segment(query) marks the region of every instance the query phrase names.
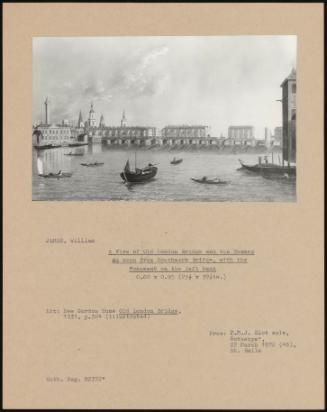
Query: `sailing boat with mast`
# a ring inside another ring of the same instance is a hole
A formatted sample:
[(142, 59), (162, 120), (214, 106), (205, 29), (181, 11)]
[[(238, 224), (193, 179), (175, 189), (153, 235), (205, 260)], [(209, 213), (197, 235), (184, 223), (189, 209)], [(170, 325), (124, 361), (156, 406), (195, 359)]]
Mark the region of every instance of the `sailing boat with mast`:
[(259, 156), (257, 164), (253, 165), (248, 165), (244, 163), (239, 159), (240, 165), (241, 163), (241, 168), (251, 172), (258, 173), (265, 175), (267, 174), (274, 175), (278, 176), (287, 174), (289, 176), (296, 176), (296, 167), (290, 165), (284, 166), (273, 163), (273, 157), (272, 159), (272, 163), (268, 163), (268, 156), (264, 156), (265, 161), (263, 164), (261, 156)]
[(51, 173), (45, 173), (44, 171), (43, 162), (41, 158), (39, 157), (37, 157), (37, 164), (38, 176), (45, 178), (54, 178), (58, 179), (63, 178), (67, 178), (72, 176), (72, 173), (66, 172), (64, 172), (60, 170), (59, 171), (58, 173), (54, 173), (50, 172)]
[(120, 174), (120, 176), (125, 183), (142, 183), (150, 180), (156, 176), (158, 169), (157, 167), (150, 163), (145, 167), (141, 169), (137, 168), (136, 155), (136, 151), (135, 153), (135, 171), (131, 170), (130, 166), (129, 159), (127, 161), (125, 165), (124, 169)]

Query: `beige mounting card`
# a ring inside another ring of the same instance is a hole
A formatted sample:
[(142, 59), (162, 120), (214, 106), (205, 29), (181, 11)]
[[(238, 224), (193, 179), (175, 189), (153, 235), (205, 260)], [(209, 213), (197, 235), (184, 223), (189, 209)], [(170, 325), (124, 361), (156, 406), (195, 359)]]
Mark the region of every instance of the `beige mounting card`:
[[(323, 5), (299, 3), (272, 4), (166, 3), (5, 3), (3, 9), (4, 155), (4, 407), (10, 409), (143, 409), (323, 409), (324, 403), (323, 147), (324, 143), (323, 120)], [(150, 181), (138, 186), (124, 182), (124, 175)], [(239, 157), (245, 165), (255, 165), (260, 158), (256, 171), (237, 170)], [(86, 124), (77, 123), (80, 109)], [(184, 159), (180, 164), (170, 164), (174, 157)], [(296, 163), (291, 154), (296, 138)], [(281, 141), (275, 128), (284, 127)], [(48, 142), (50, 148), (33, 147)], [(148, 175), (158, 169), (154, 180)], [(244, 125), (255, 128), (230, 128)], [(64, 147), (52, 148), (55, 142)], [(140, 170), (134, 171), (135, 160)]]

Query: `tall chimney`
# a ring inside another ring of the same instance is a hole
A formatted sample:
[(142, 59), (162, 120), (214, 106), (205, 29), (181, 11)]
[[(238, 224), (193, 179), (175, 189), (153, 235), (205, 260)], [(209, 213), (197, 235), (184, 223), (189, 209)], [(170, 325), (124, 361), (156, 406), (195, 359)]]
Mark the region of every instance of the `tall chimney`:
[(48, 125), (49, 123), (49, 119), (50, 121), (49, 117), (48, 104), (49, 104), (48, 97), (47, 97), (44, 103), (45, 107), (45, 124)]

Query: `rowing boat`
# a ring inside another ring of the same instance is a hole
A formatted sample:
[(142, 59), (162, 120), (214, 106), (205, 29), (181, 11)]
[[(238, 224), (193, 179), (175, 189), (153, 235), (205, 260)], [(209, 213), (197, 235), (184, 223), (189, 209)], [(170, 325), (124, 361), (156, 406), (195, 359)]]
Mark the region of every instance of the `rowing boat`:
[(219, 185), (226, 184), (229, 182), (219, 179), (209, 179), (204, 177), (200, 179), (192, 178), (191, 179), (192, 181), (203, 184), (210, 184)]
[(61, 172), (57, 173), (53, 173), (43, 174), (38, 174), (38, 176), (45, 178), (56, 178), (54, 179), (68, 178), (72, 176), (72, 173), (66, 172)]
[(180, 164), (183, 160), (182, 158), (179, 159), (175, 159), (175, 158), (170, 162), (173, 166), (174, 165)]
[(63, 155), (68, 156), (83, 156), (83, 153), (75, 153), (69, 152), (71, 153), (66, 153)]
[(81, 163), (82, 166), (91, 167), (95, 167), (104, 165), (104, 163), (102, 162), (96, 162), (92, 163)]

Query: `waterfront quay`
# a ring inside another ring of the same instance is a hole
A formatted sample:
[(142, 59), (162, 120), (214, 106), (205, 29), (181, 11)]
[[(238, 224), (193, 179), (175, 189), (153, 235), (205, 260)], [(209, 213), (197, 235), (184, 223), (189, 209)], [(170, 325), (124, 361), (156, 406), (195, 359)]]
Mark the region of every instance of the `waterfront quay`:
[(92, 102), (86, 120), (83, 119), (82, 111), (80, 110), (77, 122), (64, 118), (60, 124), (50, 123), (50, 102), (47, 97), (44, 102), (44, 121), (32, 127), (33, 146), (38, 149), (46, 149), (66, 146), (70, 147), (103, 143), (109, 147), (133, 148), (140, 147), (149, 148), (164, 147), (180, 149), (216, 148), (229, 150), (233, 153), (246, 152), (254, 153), (266, 150), (271, 152), (282, 149), (282, 158), (280, 164), (296, 162), (296, 72), (294, 68), (281, 84), (283, 98), (277, 101), (282, 102), (282, 126), (276, 126), (273, 135), (269, 128), (265, 127), (263, 136), (257, 136), (254, 127), (248, 124), (242, 125), (230, 125), (226, 134), (221, 133), (219, 137), (212, 134), (210, 126), (202, 124), (192, 124), (168, 125), (160, 129), (153, 125), (130, 125), (124, 109), (118, 126), (107, 125), (103, 114), (101, 114), (99, 120), (94, 106)]
[(255, 137), (254, 127), (247, 125), (230, 126), (226, 135), (214, 136), (209, 126), (200, 124), (194, 125), (183, 124), (179, 125), (168, 125), (159, 130), (156, 126), (129, 125), (124, 110), (119, 126), (106, 125), (104, 115), (100, 115), (100, 120), (96, 121), (96, 112), (92, 102), (87, 119), (84, 123), (81, 110), (77, 122), (63, 119), (61, 123), (50, 123), (49, 102), (47, 98), (44, 103), (44, 121), (32, 127), (33, 146), (39, 149), (100, 144), (104, 144), (110, 147), (138, 147), (153, 148), (157, 147), (178, 148), (234, 148), (243, 151), (250, 148), (265, 149), (278, 149), (281, 145), (281, 139), (276, 130), (275, 135), (265, 133), (265, 137), (261, 139)]

